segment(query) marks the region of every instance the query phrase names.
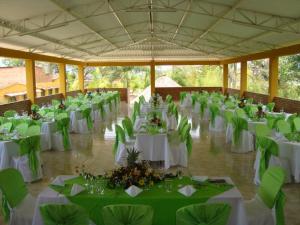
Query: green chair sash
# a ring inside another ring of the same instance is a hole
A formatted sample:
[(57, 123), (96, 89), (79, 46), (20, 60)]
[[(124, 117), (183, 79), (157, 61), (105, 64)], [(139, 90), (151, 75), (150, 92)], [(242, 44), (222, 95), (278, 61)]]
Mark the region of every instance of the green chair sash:
[(229, 204), (219, 203), (214, 203), (210, 204), (195, 204), (187, 206), (184, 207), (177, 210), (176, 215), (176, 225), (226, 225), (228, 221), (230, 214), (231, 210), (231, 206)]
[(284, 225), (284, 210), (285, 196), (281, 189), (284, 183), (285, 179), (285, 173), (283, 169), (279, 167), (270, 167), (264, 174), (259, 188), (258, 190), (258, 194), (260, 198), (261, 198), (268, 208), (272, 209), (275, 205), (276, 220), (276, 224), (279, 225)]
[(200, 110), (200, 114), (201, 118), (203, 118), (205, 109), (207, 108), (207, 104), (208, 100), (206, 96), (201, 96), (200, 98), (199, 96)]
[(138, 102), (134, 102), (134, 106), (132, 116), (132, 118), (133, 124), (136, 120), (137, 116), (141, 115), (140, 114), (140, 104)]
[(45, 225), (89, 225), (89, 219), (88, 215), (84, 209), (77, 205), (73, 204), (64, 205), (62, 204), (48, 204), (40, 206), (40, 211), (44, 224)]
[(277, 129), (280, 133), (285, 134), (291, 133), (292, 131), (290, 124), (286, 121), (282, 120), (279, 120), (277, 123)]
[(295, 119), (294, 117), (294, 121), (293, 119), (295, 130), (298, 132), (300, 132), (300, 117), (296, 117)]
[(214, 127), (215, 124), (215, 121), (216, 117), (220, 114), (220, 110), (219, 105), (215, 104), (211, 104), (213, 105), (210, 105), (209, 110), (210, 108), (210, 115), (211, 123)]
[(14, 110), (7, 110), (9, 111), (5, 111), (3, 115), (4, 115), (4, 117), (8, 118), (9, 117), (13, 117), (18, 113)]
[(227, 124), (232, 123), (232, 119), (234, 115), (235, 114), (231, 111), (226, 110), (225, 109), (224, 114), (225, 121)]
[(178, 133), (180, 134), (183, 128), (188, 122), (188, 118), (185, 116), (183, 117), (182, 117), (179, 123), (178, 128)]
[(2, 193), (2, 211), (4, 215), (6, 221), (8, 221), (10, 217), (10, 208), (14, 208), (20, 204), (26, 196), (28, 192), (27, 188), (22, 176), (18, 170), (12, 168), (8, 168), (1, 171), (0, 172), (0, 189)]
[(58, 114), (56, 117), (57, 130), (62, 134), (63, 140), (63, 145), (65, 150), (71, 149), (70, 148), (70, 142), (69, 133), (70, 119), (67, 113), (60, 113), (62, 114)]
[(0, 126), (0, 132), (4, 133), (5, 132), (10, 133), (13, 126), (12, 122), (7, 122), (5, 123)]
[(187, 95), (187, 92), (180, 92), (180, 103), (183, 103), (184, 100)]
[(15, 128), (15, 129), (17, 132), (21, 137), (25, 137), (28, 131), (28, 127), (29, 127), (28, 123), (20, 123), (22, 124), (18, 124)]
[(233, 132), (233, 142), (235, 145), (239, 143), (240, 142), (240, 138), (243, 130), (248, 130), (248, 125), (247, 121), (243, 118), (236, 116), (232, 118)]
[(267, 108), (269, 112), (273, 112), (275, 105), (275, 103), (273, 102), (269, 103), (266, 105), (266, 109)]
[(114, 146), (113, 151), (114, 155), (116, 154), (118, 147), (120, 143), (125, 143), (125, 133), (121, 126), (117, 125), (115, 125), (115, 129), (116, 137)]
[(272, 129), (267, 126), (268, 125), (262, 124), (257, 124), (255, 127), (255, 132), (256, 136), (264, 136), (262, 137), (270, 136), (272, 133)]
[(106, 225), (152, 225), (153, 215), (153, 210), (151, 206), (143, 205), (137, 205), (122, 204), (118, 205), (110, 205), (103, 207), (102, 212), (104, 223)]
[(173, 99), (171, 95), (167, 95), (166, 97), (166, 101), (167, 103), (171, 103), (173, 100)]
[(256, 138), (256, 142), (257, 146), (261, 153), (261, 155), (259, 167), (259, 175), (261, 180), (263, 176), (263, 175), (269, 166), (269, 162), (271, 157), (271, 155), (278, 156), (279, 152), (279, 147), (277, 143), (272, 139), (268, 137), (261, 136), (257, 136)]
[(123, 127), (125, 131), (125, 132), (129, 138), (132, 138), (134, 135), (133, 129), (133, 125), (130, 119), (131, 118), (125, 117), (123, 121), (122, 122)]
[(92, 130), (93, 126), (93, 123), (91, 115), (91, 110), (92, 110), (91, 108), (87, 106), (83, 106), (82, 108), (81, 106), (82, 114), (83, 118), (85, 118), (87, 123), (87, 126), (89, 130)]

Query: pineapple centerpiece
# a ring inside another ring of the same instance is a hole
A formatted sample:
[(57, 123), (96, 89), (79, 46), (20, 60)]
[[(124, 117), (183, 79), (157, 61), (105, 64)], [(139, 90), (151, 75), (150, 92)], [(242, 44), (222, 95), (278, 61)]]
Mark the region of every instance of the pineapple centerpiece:
[(127, 151), (128, 154), (127, 159), (127, 166), (120, 167), (111, 171), (111, 172), (107, 173), (106, 177), (108, 180), (108, 187), (113, 189), (116, 188), (127, 188), (133, 185), (138, 186), (142, 188), (146, 186), (151, 186), (160, 181), (164, 178), (160, 174), (156, 173), (149, 165), (146, 161), (138, 162), (140, 152), (134, 148), (128, 148)]

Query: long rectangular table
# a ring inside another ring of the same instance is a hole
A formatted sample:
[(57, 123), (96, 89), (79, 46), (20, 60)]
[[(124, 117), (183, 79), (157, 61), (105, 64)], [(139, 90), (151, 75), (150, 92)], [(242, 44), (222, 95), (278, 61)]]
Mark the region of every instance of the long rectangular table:
[[(120, 204), (124, 203), (129, 204), (146, 204), (152, 206), (154, 210), (154, 219), (153, 224), (158, 225), (171, 225), (175, 224), (176, 210), (187, 205), (208, 202), (228, 202), (232, 207), (232, 209), (228, 225), (245, 225), (247, 220), (242, 197), (240, 193), (236, 187), (227, 185), (221, 187), (205, 186), (201, 187), (190, 197), (186, 197), (182, 195), (177, 191), (179, 184), (186, 184), (192, 182), (187, 177), (182, 180), (174, 180), (173, 185), (173, 190), (171, 193), (167, 193), (162, 185), (157, 185), (149, 190), (145, 190), (139, 195), (133, 198), (129, 196), (121, 189), (106, 190), (104, 195), (94, 194), (83, 192), (75, 196), (71, 196), (69, 195), (72, 184), (74, 181), (73, 177), (65, 176), (60, 176), (61, 179), (66, 180), (66, 187), (58, 187), (53, 189), (49, 187), (44, 190), (38, 197), (33, 220), (33, 225), (43, 225), (43, 224), (39, 209), (39, 205), (50, 203), (61, 203), (66, 204), (71, 202), (79, 205), (85, 208), (89, 213), (90, 217), (96, 225), (102, 224), (102, 218), (101, 211), (102, 207), (112, 204)], [(233, 184), (229, 177), (224, 178), (228, 184)]]

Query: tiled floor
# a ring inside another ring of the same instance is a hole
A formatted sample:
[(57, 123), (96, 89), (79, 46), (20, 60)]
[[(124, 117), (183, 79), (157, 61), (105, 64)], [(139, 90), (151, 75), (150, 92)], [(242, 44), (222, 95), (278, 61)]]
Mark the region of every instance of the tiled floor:
[[(225, 137), (224, 132), (211, 134), (208, 130), (208, 122), (200, 122), (196, 115), (190, 116), (193, 126), (192, 134), (193, 138), (193, 150), (189, 160), (189, 172), (194, 175), (223, 176), (230, 176), (241, 192), (245, 199), (250, 199), (255, 195), (256, 188), (253, 182), (253, 174), (254, 176), (253, 166), (255, 155), (254, 153), (242, 154), (231, 153), (229, 145), (225, 143)], [(73, 134), (71, 135), (73, 147), (72, 151), (65, 152), (51, 151), (43, 152), (42, 157), (44, 165), (44, 180), (29, 185), (30, 191), (35, 196), (44, 188), (48, 185), (50, 181), (58, 175), (75, 173), (75, 166), (79, 166), (83, 164), (93, 173), (100, 173), (115, 167), (112, 152), (112, 148), (114, 141), (114, 134), (112, 127), (115, 122), (120, 122), (123, 117), (128, 114), (128, 109), (126, 104), (122, 104), (119, 115), (114, 117), (111, 123), (101, 125), (92, 135), (83, 135)], [(290, 184), (284, 186), (284, 192), (286, 193), (287, 199), (285, 210), (286, 220), (286, 225), (300, 225), (300, 184)]]

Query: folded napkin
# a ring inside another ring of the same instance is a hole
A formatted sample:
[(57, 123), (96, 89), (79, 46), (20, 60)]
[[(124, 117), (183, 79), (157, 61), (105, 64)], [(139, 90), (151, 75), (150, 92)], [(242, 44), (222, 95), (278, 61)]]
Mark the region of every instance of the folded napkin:
[(178, 190), (178, 192), (188, 197), (191, 196), (195, 191), (196, 193), (196, 189), (191, 185), (187, 185), (183, 187)]
[(125, 190), (126, 193), (132, 197), (135, 197), (143, 191), (143, 190), (134, 185), (131, 186)]
[(73, 184), (70, 195), (73, 196), (74, 196), (80, 193), (86, 189), (80, 185), (76, 184)]
[(192, 176), (192, 180), (198, 182), (203, 183), (201, 182), (205, 182), (208, 178), (208, 176)]
[(72, 179), (78, 177), (75, 175), (62, 175), (57, 177), (53, 180), (51, 184), (54, 185), (59, 186), (63, 186), (65, 185), (64, 181)]

